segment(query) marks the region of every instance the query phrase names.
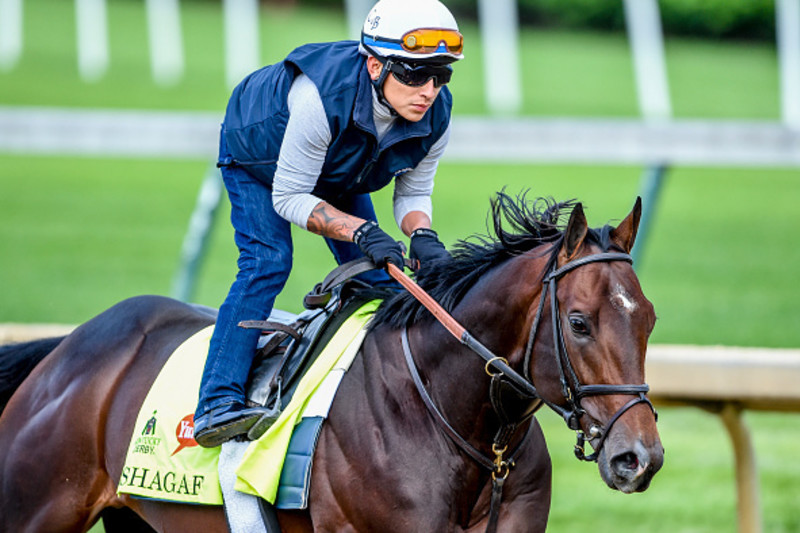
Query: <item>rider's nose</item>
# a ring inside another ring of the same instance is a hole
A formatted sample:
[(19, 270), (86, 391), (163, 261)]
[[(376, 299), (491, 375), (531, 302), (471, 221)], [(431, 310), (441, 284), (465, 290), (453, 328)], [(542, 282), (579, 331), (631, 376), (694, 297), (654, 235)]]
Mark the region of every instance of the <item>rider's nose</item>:
[(434, 86), (434, 82), (431, 77), (420, 89), (420, 93), (424, 95), (429, 98), (431, 98), (436, 94), (436, 90)]

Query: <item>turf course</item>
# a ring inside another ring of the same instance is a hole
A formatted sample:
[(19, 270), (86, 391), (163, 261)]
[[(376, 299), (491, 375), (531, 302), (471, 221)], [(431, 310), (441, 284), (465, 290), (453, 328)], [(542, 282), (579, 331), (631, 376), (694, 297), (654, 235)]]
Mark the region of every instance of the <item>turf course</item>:
[[(91, 159), (68, 157), (27, 157), (0, 153), (0, 322), (82, 322), (125, 297), (145, 293), (169, 294), (182, 240), (201, 180), (214, 154), (205, 161)], [(800, 260), (795, 232), (799, 225), (800, 171), (793, 169), (677, 168), (670, 171), (653, 230), (637, 272), (659, 316), (653, 342), (800, 347), (797, 276)], [(185, 79), (172, 88), (157, 88), (150, 80), (142, 3), (120, 0), (109, 2), (112, 65), (106, 77), (93, 85), (80, 82), (76, 69), (72, 3), (53, 0), (25, 2), (25, 45), (19, 66), (0, 75), (0, 104), (119, 108), (223, 110), (229, 90), (224, 83), (219, 5), (211, 2), (182, 2), (187, 67)], [(664, 409), (659, 427), (667, 450), (666, 465), (647, 493), (627, 497), (605, 489), (594, 467), (577, 463), (572, 456), (573, 437), (553, 415), (542, 416), (554, 465), (554, 489), (550, 531), (569, 532), (587, 528), (619, 532), (733, 532), (736, 519), (731, 447), (719, 420), (693, 409)], [(440, 167), (434, 201), (436, 226), (446, 244), (484, 230), (489, 197), (504, 186), (512, 194), (529, 188), (532, 195), (583, 200), (592, 226), (626, 215), (639, 189), (640, 168), (619, 166), (468, 165), (445, 161)], [(540, 116), (636, 116), (636, 102), (628, 49), (624, 36), (524, 30), (521, 55), (525, 114)], [(674, 112), (678, 117), (777, 119), (779, 113), (776, 55), (771, 45), (668, 39), (667, 52)], [(800, 471), (796, 456), (800, 416), (748, 413), (758, 454), (765, 532), (800, 532), (797, 489)], [(267, 3), (262, 12), (262, 61), (276, 61), (301, 42), (340, 39), (346, 34), (343, 14), (335, 11), (278, 8)], [(201, 273), (195, 301), (219, 306), (234, 274), (236, 255), (224, 206), (214, 230), (209, 257)], [(297, 231), (294, 273), (277, 305), (298, 312), (300, 299), (334, 264), (316, 237)], [(466, 25), (467, 57), (457, 68), (452, 85), (458, 114), (485, 114), (477, 29)], [(391, 191), (381, 191), (375, 199), (383, 225), (399, 237), (389, 210)]]

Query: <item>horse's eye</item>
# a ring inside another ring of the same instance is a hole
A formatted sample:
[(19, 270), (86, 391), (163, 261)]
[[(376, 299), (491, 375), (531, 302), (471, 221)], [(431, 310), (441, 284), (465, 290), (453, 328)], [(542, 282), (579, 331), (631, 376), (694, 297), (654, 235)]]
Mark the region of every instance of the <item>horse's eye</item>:
[(572, 330), (575, 334), (584, 336), (589, 334), (589, 326), (585, 318), (579, 315), (571, 315), (569, 318), (569, 323)]

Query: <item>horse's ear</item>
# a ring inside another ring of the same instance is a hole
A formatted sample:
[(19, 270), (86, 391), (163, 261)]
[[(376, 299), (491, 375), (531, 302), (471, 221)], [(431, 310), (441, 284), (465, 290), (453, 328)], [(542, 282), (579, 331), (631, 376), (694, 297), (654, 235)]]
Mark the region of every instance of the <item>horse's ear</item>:
[(581, 203), (577, 203), (573, 209), (566, 229), (564, 233), (564, 238), (561, 250), (559, 253), (559, 264), (563, 264), (571, 260), (581, 246), (588, 232), (588, 226), (584, 211)]
[(635, 204), (632, 210), (624, 220), (615, 228), (611, 231), (610, 236), (611, 240), (620, 247), (627, 253), (630, 253), (634, 245), (641, 217), (642, 205), (641, 197), (637, 197)]

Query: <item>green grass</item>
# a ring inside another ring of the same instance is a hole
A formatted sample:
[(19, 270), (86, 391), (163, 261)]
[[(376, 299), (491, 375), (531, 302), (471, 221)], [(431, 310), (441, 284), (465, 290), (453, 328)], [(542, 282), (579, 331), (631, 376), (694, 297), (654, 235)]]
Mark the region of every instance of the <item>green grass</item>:
[[(33, 157), (0, 154), (0, 321), (80, 323), (126, 297), (146, 293), (168, 294), (178, 265), (180, 246), (201, 180), (215, 154), (202, 161)], [(638, 272), (647, 296), (654, 302), (659, 319), (653, 342), (800, 347), (797, 274), (800, 269), (796, 232), (799, 227), (800, 171), (794, 169), (689, 168), (670, 169)], [(78, 78), (74, 48), (73, 3), (56, 0), (25, 2), (25, 47), (18, 67), (0, 74), (0, 105), (209, 110), (222, 112), (229, 92), (224, 81), (220, 8), (216, 2), (182, 2), (186, 53), (186, 76), (175, 87), (155, 87), (150, 79), (142, 2), (109, 1), (112, 61), (107, 77), (88, 85)], [(646, 493), (627, 496), (606, 489), (593, 465), (579, 464), (572, 456), (573, 435), (550, 413), (541, 415), (554, 465), (554, 492), (550, 531), (679, 532), (734, 532), (736, 527), (733, 457), (727, 435), (719, 419), (696, 409), (662, 409), (659, 428), (667, 451), (665, 466)], [(435, 224), (446, 244), (484, 230), (489, 197), (503, 186), (513, 193), (529, 188), (536, 195), (583, 200), (592, 226), (626, 216), (639, 189), (640, 167), (462, 164), (444, 161), (440, 167), (435, 194)], [(522, 32), (523, 113), (538, 116), (636, 117), (637, 108), (627, 40), (621, 35), (536, 30)], [(678, 117), (733, 118), (773, 120), (779, 116), (775, 47), (762, 44), (718, 43), (670, 38), (666, 45), (674, 112)], [(800, 532), (797, 489), (800, 478), (796, 457), (800, 415), (746, 413), (758, 454), (765, 532), (774, 533)], [(301, 42), (339, 39), (346, 34), (341, 12), (263, 5), (261, 18), (262, 61), (276, 61)], [(195, 301), (216, 307), (222, 301), (234, 276), (236, 254), (224, 205), (214, 229), (208, 258), (201, 271)], [(334, 264), (317, 237), (297, 230), (294, 272), (277, 306), (297, 312), (303, 296)], [(466, 25), (467, 58), (458, 65), (452, 86), (458, 114), (486, 114), (477, 28)], [(391, 222), (389, 189), (374, 196), (384, 226), (399, 237)]]

